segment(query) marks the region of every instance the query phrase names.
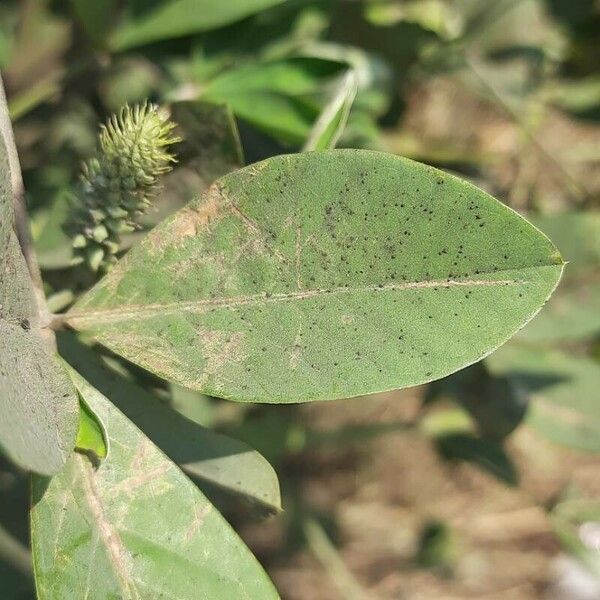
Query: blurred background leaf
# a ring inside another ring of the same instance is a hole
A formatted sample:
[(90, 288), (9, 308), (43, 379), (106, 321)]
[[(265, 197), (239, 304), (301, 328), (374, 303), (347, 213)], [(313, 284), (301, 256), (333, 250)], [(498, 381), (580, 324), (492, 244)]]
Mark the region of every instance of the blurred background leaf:
[(132, 1), (124, 24), (117, 29), (112, 37), (112, 46), (118, 50), (166, 39), (188, 35), (196, 32), (214, 29), (223, 26), (270, 7), (281, 3), (287, 0), (230, 0), (225, 3), (218, 0), (166, 0), (162, 2), (150, 2)]
[(552, 440), (579, 449), (598, 452), (600, 448), (600, 405), (597, 386), (600, 379), (600, 366), (595, 361), (579, 356), (571, 356), (560, 351), (531, 349), (514, 344), (505, 346), (486, 361), (493, 374), (508, 380), (512, 393), (518, 396), (525, 396), (529, 403), (526, 418), (526, 422)]

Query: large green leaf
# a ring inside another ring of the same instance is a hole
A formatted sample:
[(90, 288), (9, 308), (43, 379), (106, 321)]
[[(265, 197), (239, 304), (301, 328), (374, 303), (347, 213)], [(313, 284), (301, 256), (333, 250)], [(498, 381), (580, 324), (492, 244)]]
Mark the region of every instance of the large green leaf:
[(339, 150), (275, 157), (223, 177), (200, 198), (157, 227), (75, 306), (66, 318), (73, 327), (86, 331), (115, 352), (174, 382), (213, 395), (242, 401), (293, 402), (346, 397), (413, 385), (436, 379), (482, 358), (505, 341), (537, 313), (558, 282), (563, 264), (552, 242), (522, 218), (474, 186), (425, 165), (382, 153), (353, 150)]
[(282, 3), (287, 0), (163, 0), (159, 2), (153, 2), (152, 7), (139, 14), (130, 14), (122, 26), (117, 29), (112, 37), (111, 45), (116, 49), (121, 50), (165, 39), (170, 39), (217, 28), (239, 20), (268, 8)]
[(9, 457), (23, 468), (45, 474), (53, 474), (62, 467), (73, 448), (77, 431), (78, 405), (76, 394), (68, 378), (55, 358), (46, 351), (41, 335), (38, 313), (28, 270), (13, 228), (12, 192), (8, 159), (4, 143), (0, 136), (0, 378), (0, 445)]
[(85, 455), (73, 454), (63, 471), (51, 479), (36, 477), (33, 483), (33, 506), (31, 512), (32, 546), (39, 600), (67, 600), (119, 598), (125, 600), (159, 598), (229, 600), (233, 598), (264, 600), (278, 598), (277, 594), (265, 573), (225, 520), (194, 485), (129, 421), (103, 396), (75, 373), (74, 380), (85, 401), (105, 425), (110, 447), (109, 456), (95, 469)]
[(510, 343), (489, 357), (486, 362), (492, 374), (507, 379), (514, 394), (527, 400), (528, 404), (526, 422), (550, 440), (564, 445), (583, 450), (600, 452), (600, 403), (598, 399), (598, 390), (600, 386), (600, 367), (596, 362), (581, 356), (572, 356), (557, 350), (545, 350), (523, 347), (515, 343)]
[(65, 332), (60, 335), (58, 341), (61, 355), (98, 390), (109, 398), (155, 444), (172, 460), (201, 485), (206, 482), (219, 488), (242, 496), (275, 512), (281, 510), (281, 502), (278, 479), (274, 470), (261, 454), (239, 440), (220, 434), (195, 424), (168, 407), (153, 395), (106, 366), (98, 355), (78, 340), (74, 334)]
[[(13, 230), (13, 221), (12, 188), (8, 158), (5, 146), (1, 134), (0, 137), (0, 248), (1, 256), (4, 256), (6, 252), (11, 239), (14, 235)], [(2, 281), (0, 278), (0, 285)]]
[[(0, 269), (0, 323), (20, 324), (25, 331), (31, 330), (31, 326), (38, 327), (37, 306), (28, 269), (15, 232), (10, 230), (1, 256)], [(9, 223), (13, 222), (11, 217)]]

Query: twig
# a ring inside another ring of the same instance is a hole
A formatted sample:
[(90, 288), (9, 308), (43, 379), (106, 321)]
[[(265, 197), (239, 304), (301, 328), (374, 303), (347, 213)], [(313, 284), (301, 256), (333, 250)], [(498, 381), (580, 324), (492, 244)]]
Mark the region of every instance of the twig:
[(11, 123), (1, 75), (0, 76), (0, 131), (7, 151), (13, 196), (13, 207), (15, 219), (14, 227), (24, 257), (26, 262), (35, 293), (38, 316), (43, 337), (49, 348), (54, 349), (56, 343), (54, 333), (45, 327), (49, 321), (49, 313), (46, 303), (41, 275), (34, 248), (29, 221), (25, 205), (25, 196), (23, 180)]

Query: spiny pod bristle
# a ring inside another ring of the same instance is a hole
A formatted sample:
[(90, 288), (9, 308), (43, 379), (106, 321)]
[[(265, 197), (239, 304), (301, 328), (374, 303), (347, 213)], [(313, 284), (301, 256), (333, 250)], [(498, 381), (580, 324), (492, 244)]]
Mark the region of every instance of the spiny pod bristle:
[(76, 262), (86, 262), (92, 270), (108, 270), (115, 261), (120, 247), (120, 236), (135, 229), (135, 217), (146, 211), (157, 190), (159, 177), (170, 170), (176, 159), (169, 151), (169, 147), (181, 139), (172, 134), (176, 126), (155, 104), (145, 103), (141, 105), (123, 107), (118, 114), (112, 115), (105, 124), (100, 127), (98, 155), (83, 164), (80, 184), (72, 217), (68, 225), (76, 255)]

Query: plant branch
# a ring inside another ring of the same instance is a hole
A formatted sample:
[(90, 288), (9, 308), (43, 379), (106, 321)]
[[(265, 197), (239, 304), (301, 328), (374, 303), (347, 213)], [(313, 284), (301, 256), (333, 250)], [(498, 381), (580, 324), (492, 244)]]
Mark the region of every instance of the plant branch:
[(49, 319), (49, 313), (46, 303), (41, 275), (33, 243), (28, 216), (25, 205), (25, 193), (21, 170), (8, 109), (2, 78), (0, 74), (0, 135), (2, 135), (8, 156), (12, 191), (14, 216), (15, 220), (14, 225), (16, 234), (24, 257), (26, 262), (35, 293), (38, 315), (44, 338), (50, 348), (55, 349), (55, 337), (52, 331), (44, 329)]

